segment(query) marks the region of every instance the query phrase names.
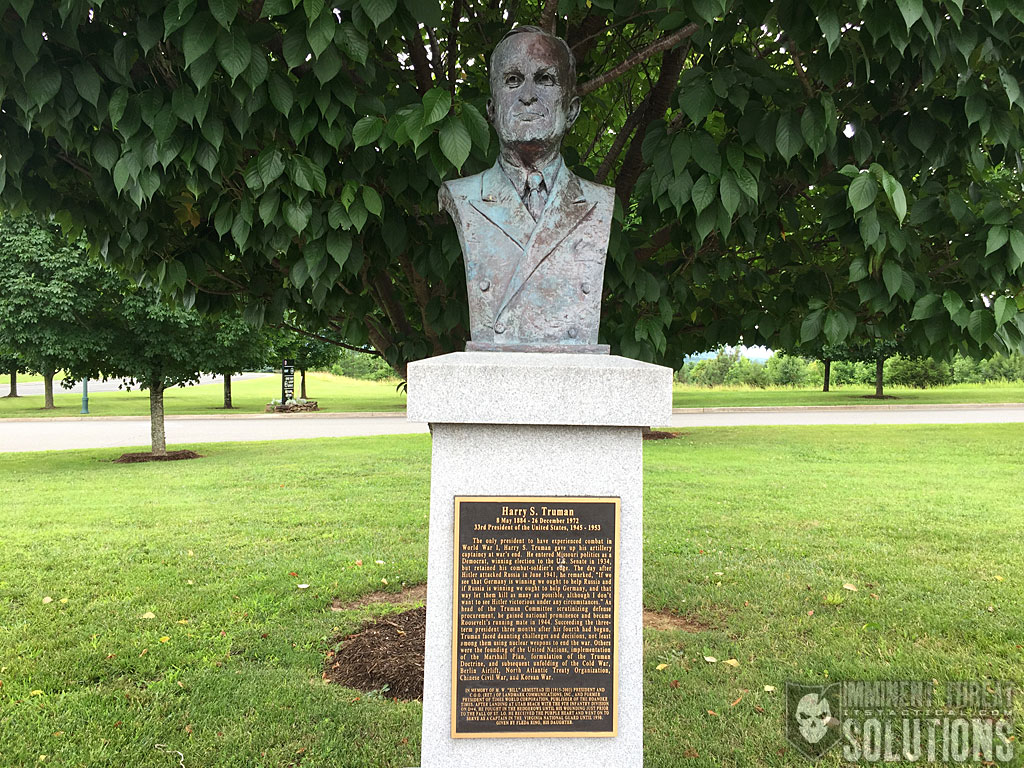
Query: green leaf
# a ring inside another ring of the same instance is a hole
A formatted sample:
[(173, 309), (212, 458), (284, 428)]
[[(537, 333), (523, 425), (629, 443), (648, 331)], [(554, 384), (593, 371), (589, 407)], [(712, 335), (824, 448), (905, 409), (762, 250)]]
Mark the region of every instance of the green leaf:
[(690, 136), (683, 132), (679, 132), (673, 138), (671, 146), (671, 151), (673, 170), (676, 176), (681, 175), (685, 169), (691, 155), (691, 143)]
[(311, 24), (307, 33), (307, 39), (315, 57), (319, 57), (334, 40), (337, 22), (332, 12), (320, 14)]
[(108, 114), (112, 128), (116, 128), (118, 124), (123, 116), (126, 109), (129, 93), (127, 89), (123, 87), (119, 87), (113, 94), (110, 99), (108, 105)]
[(699, 125), (708, 115), (716, 102), (716, 97), (707, 76), (691, 78), (680, 94), (679, 104), (694, 125)]
[(828, 44), (828, 51), (830, 56), (838, 46), (840, 39), (840, 26), (837, 14), (835, 8), (826, 4), (818, 16), (818, 24)]
[(311, 53), (306, 37), (303, 31), (297, 27), (293, 27), (288, 29), (284, 36), (282, 44), (282, 50), (286, 63), (291, 70), (304, 64), (307, 58)]
[(922, 155), (926, 153), (933, 143), (935, 138), (935, 126), (931, 118), (925, 115), (917, 115), (910, 118), (908, 129), (908, 137), (912, 145), (921, 151)]
[(1004, 295), (997, 297), (994, 303), (994, 313), (996, 325), (998, 327), (1002, 326), (1017, 314), (1018, 310), (1016, 303), (1012, 298)]
[(222, 29), (217, 38), (215, 46), (216, 54), (219, 61), (233, 81), (248, 67), (252, 54), (252, 47), (242, 30), (231, 32)]
[(290, 112), (294, 102), (294, 86), (288, 76), (279, 72), (274, 72), (269, 76), (268, 83), (268, 89), (270, 101), (281, 114), (287, 117)]
[(741, 168), (736, 171), (736, 179), (740, 189), (747, 197), (756, 202), (758, 198), (758, 185), (753, 175), (746, 168)]
[(61, 88), (61, 74), (59, 69), (51, 67), (44, 63), (38, 63), (29, 73), (24, 82), (25, 89), (32, 98), (37, 107), (41, 108), (55, 97)]
[(886, 171), (882, 171), (882, 186), (893, 209), (899, 222), (902, 223), (907, 213), (907, 203), (904, 191), (901, 184)]
[(296, 185), (307, 191), (323, 194), (326, 187), (326, 176), (324, 170), (306, 157), (301, 155), (294, 155), (291, 160), (290, 176)]
[(489, 147), (490, 135), (490, 130), (489, 125), (486, 120), (475, 106), (465, 103), (462, 107), (462, 119), (475, 145), (486, 151)]
[(951, 290), (946, 290), (943, 295), (942, 301), (951, 319), (955, 320), (958, 313), (965, 309), (964, 303), (961, 297), (955, 292)]
[(295, 203), (287, 199), (282, 206), (282, 212), (285, 222), (297, 233), (301, 233), (310, 221), (312, 210), (311, 204), (308, 200), (304, 200), (299, 203)]
[(871, 173), (861, 173), (851, 181), (848, 192), (848, 197), (855, 214), (868, 208), (873, 205), (877, 194), (877, 184)]
[(289, 275), (289, 279), (293, 286), (300, 289), (307, 281), (309, 274), (307, 262), (304, 258), (299, 258), (293, 265)]
[(986, 309), (976, 309), (970, 313), (967, 325), (969, 333), (980, 344), (984, 344), (994, 335), (996, 328), (996, 323), (992, 312)]
[(855, 257), (851, 262), (849, 269), (849, 283), (853, 283), (867, 278), (869, 273), (867, 267), (866, 260), (862, 257)]
[(990, 228), (988, 232), (987, 238), (985, 255), (987, 256), (1000, 248), (1009, 241), (1009, 232), (1006, 227), (997, 225)]
[(92, 146), (93, 158), (106, 170), (111, 170), (119, 158), (120, 153), (119, 147), (115, 141), (105, 134), (100, 134), (94, 141)]
[(195, 61), (212, 48), (216, 39), (217, 28), (209, 14), (202, 12), (194, 15), (186, 27), (183, 36), (182, 50), (184, 55), (186, 68), (190, 67)]
[(916, 302), (911, 318), (912, 321), (920, 320), (924, 320), (935, 316), (943, 310), (942, 299), (936, 294), (926, 294)]
[(81, 62), (74, 67), (73, 72), (74, 81), (77, 89), (82, 98), (94, 106), (96, 106), (98, 102), (101, 86), (100, 79), (94, 68), (87, 63)]
[(366, 63), (369, 53), (369, 45), (366, 40), (349, 21), (340, 25), (335, 33), (335, 42), (350, 59), (362, 65)]
[(237, 0), (209, 0), (209, 5), (212, 15), (221, 26), (226, 29), (230, 29), (238, 10), (238, 4)]
[(783, 159), (788, 163), (799, 151), (804, 143), (800, 122), (800, 118), (794, 111), (780, 117), (776, 130), (776, 145)]
[(800, 119), (801, 135), (817, 157), (823, 152), (826, 146), (825, 127), (825, 119), (822, 107), (813, 101), (806, 106)]
[(451, 106), (451, 95), (447, 90), (439, 88), (432, 88), (423, 95), (422, 101), (424, 109), (423, 125), (427, 126), (439, 121), (449, 113)]
[(285, 161), (282, 155), (276, 148), (268, 147), (261, 152), (258, 158), (257, 164), (259, 175), (264, 185), (268, 186), (282, 174), (285, 168)]
[(823, 309), (818, 309), (809, 313), (804, 319), (801, 325), (800, 337), (802, 342), (805, 343), (813, 340), (820, 334), (823, 328), (825, 317), (825, 313)]
[(352, 245), (352, 238), (349, 233), (333, 229), (328, 232), (326, 243), (327, 251), (340, 268), (344, 268), (347, 259), (351, 251)]
[(472, 146), (472, 141), (468, 131), (463, 123), (452, 116), (446, 121), (439, 134), (439, 144), (442, 152), (445, 156), (459, 171), (469, 156)]
[(730, 218), (734, 215), (739, 205), (741, 198), (741, 192), (735, 176), (732, 171), (726, 171), (721, 180), (720, 185), (721, 200), (722, 204)]
[(923, 13), (923, 0), (896, 0), (896, 3), (905, 21), (908, 30), (912, 27), (914, 23), (920, 19)]
[(1009, 231), (1009, 240), (1011, 247), (1011, 253), (1009, 259), (1009, 264), (1010, 270), (1015, 272), (1024, 264), (1024, 233), (1015, 229)]
[(695, 183), (691, 191), (691, 199), (698, 214), (702, 212), (715, 200), (717, 187), (708, 174), (703, 174)]
[(373, 116), (366, 116), (357, 121), (352, 130), (352, 140), (356, 148), (371, 144), (379, 138), (383, 129), (383, 122), (382, 118)]
[(882, 272), (883, 281), (891, 299), (900, 289), (903, 281), (903, 271), (899, 264), (893, 261), (888, 261), (883, 265)]
[(118, 193), (120, 193), (131, 179), (131, 174), (132, 160), (131, 155), (124, 155), (119, 159), (114, 167), (112, 174), (113, 182)]
[(362, 187), (362, 196), (365, 207), (369, 213), (373, 214), (379, 218), (381, 216), (383, 208), (383, 202), (378, 192), (373, 187), (367, 186)]
[(308, 20), (311, 22), (321, 16), (325, 6), (325, 0), (302, 0), (302, 5)]
[(830, 344), (839, 344), (849, 336), (853, 331), (856, 325), (856, 319), (854, 314), (848, 310), (830, 310), (827, 314), (824, 324), (824, 329), (825, 335)]
[(397, 5), (397, 0), (360, 0), (359, 4), (368, 17), (373, 23), (375, 27), (379, 27), (385, 21), (395, 12)]
[(276, 189), (272, 191), (265, 193), (260, 199), (258, 210), (260, 218), (264, 225), (269, 224), (275, 217), (279, 209), (280, 197), (280, 192)]

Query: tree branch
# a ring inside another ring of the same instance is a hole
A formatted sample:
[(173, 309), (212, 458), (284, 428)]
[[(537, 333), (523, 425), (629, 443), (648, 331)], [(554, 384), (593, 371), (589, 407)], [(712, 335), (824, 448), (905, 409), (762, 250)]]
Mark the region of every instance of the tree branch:
[(455, 0), (453, 4), (451, 23), (447, 43), (447, 76), (451, 95), (455, 97), (456, 77), (456, 70), (458, 25), (460, 21), (462, 12), (462, 0)]
[(425, 94), (433, 86), (430, 67), (421, 35), (418, 30), (406, 40), (418, 90), (421, 95)]
[(672, 48), (676, 45), (692, 36), (699, 28), (697, 24), (692, 23), (660, 39), (641, 49), (610, 70), (586, 82), (578, 88), (578, 95), (584, 96), (605, 85), (654, 55)]
[(648, 95), (649, 104), (633, 138), (616, 180), (616, 194), (625, 206), (630, 197), (642, 167), (642, 146), (647, 127), (653, 119), (660, 119), (667, 109), (670, 97), (674, 90), (690, 47), (685, 48), (667, 51), (663, 54), (659, 78)]
[(787, 44), (787, 49), (792, 59), (799, 78), (806, 94), (810, 98), (814, 98), (815, 95), (814, 90), (808, 78), (805, 70), (801, 62), (799, 54), (797, 53), (795, 43), (787, 36), (786, 40)]
[(442, 76), (444, 71), (442, 67), (442, 57), (440, 51), (440, 47), (434, 30), (430, 27), (426, 27), (426, 32), (430, 46), (431, 56), (431, 67), (434, 72), (436, 80), (442, 80)]
[(542, 29), (552, 34), (555, 34), (556, 13), (558, 4), (558, 0), (544, 0), (543, 8), (537, 25)]
[(378, 357), (384, 357), (377, 349), (369, 350), (318, 334), (306, 331), (302, 329), (287, 323), (269, 324), (268, 322), (268, 327), (283, 329), (288, 330), (300, 335), (308, 338), (325, 342), (351, 351), (358, 352)]
[(650, 103), (648, 95), (641, 103), (627, 118), (622, 127), (617, 133), (616, 137), (608, 153), (602, 161), (595, 175), (595, 181), (603, 183), (622, 150), (642, 118), (645, 116)]
[(426, 307), (430, 300), (429, 292), (426, 281), (415, 269), (405, 254), (400, 254), (398, 258), (399, 263), (405, 273), (407, 278), (412, 286), (414, 295), (419, 309), (424, 333), (431, 343), (435, 355), (443, 354), (443, 348), (437, 334), (427, 322)]

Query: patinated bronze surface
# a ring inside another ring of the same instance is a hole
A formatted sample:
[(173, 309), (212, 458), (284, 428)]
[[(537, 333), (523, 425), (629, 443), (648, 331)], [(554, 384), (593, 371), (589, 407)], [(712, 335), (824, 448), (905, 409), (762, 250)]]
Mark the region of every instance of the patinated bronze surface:
[(614, 189), (581, 179), (566, 167), (559, 153), (562, 139), (579, 114), (580, 100), (575, 94), (575, 64), (568, 46), (560, 39), (534, 27), (517, 27), (498, 44), (491, 59), (488, 115), (499, 139), (500, 154), (495, 166), (480, 174), (446, 182), (438, 193), (441, 206), (451, 215), (458, 229), (466, 266), (472, 340), (467, 350), (608, 352), (607, 345), (597, 345), (605, 261), (614, 203)]

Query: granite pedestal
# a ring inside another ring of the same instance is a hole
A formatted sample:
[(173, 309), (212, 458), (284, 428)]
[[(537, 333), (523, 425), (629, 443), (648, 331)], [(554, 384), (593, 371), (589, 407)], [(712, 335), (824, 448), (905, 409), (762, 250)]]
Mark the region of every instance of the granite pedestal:
[[(408, 366), (408, 419), (430, 423), (433, 435), (426, 642), (421, 768), (522, 768), (536, 764), (552, 768), (642, 768), (642, 427), (667, 425), (671, 414), (671, 369), (613, 356), (550, 353), (458, 352), (415, 362)], [(619, 541), (618, 614), (615, 644), (618, 655), (617, 735), (604, 737), (452, 738), (452, 678), (454, 497), (459, 496), (621, 497)]]

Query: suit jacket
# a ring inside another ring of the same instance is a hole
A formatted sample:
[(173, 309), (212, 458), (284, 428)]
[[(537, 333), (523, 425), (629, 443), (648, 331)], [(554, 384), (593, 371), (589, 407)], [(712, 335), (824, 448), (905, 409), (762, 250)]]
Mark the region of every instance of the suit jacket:
[(439, 192), (439, 205), (451, 215), (457, 227), (466, 267), (472, 341), (478, 343), (501, 345), (597, 345), (605, 261), (614, 203), (614, 189), (580, 179), (562, 163), (539, 220), (535, 221), (498, 163), (481, 174), (445, 182)]

